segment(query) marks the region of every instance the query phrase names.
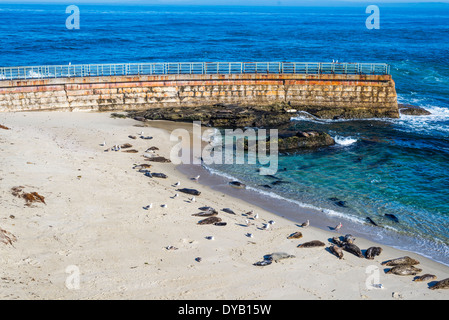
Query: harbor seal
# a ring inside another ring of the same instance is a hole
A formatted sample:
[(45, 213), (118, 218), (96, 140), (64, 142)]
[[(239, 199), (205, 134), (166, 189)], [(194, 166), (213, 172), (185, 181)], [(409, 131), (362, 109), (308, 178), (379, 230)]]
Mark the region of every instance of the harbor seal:
[(231, 181), (233, 182), (229, 182), (229, 185), (233, 187), (238, 189), (242, 189), (246, 188), (246, 185), (238, 181)]
[(394, 259), (388, 261), (380, 263), (385, 266), (393, 266), (412, 265), (416, 265), (420, 263), (420, 262), (407, 256), (406, 256), (395, 259)]
[(344, 242), (348, 243), (352, 243), (350, 244), (354, 243), (356, 238), (350, 234), (346, 234), (348, 235), (345, 235), (344, 240)]
[(193, 216), (206, 217), (210, 217), (218, 215), (218, 213), (214, 212), (199, 212), (201, 213), (193, 214), (191, 215)]
[(223, 210), (222, 208), (222, 211), (230, 214), (236, 215), (236, 214), (232, 209), (228, 208), (224, 208)]
[(434, 275), (430, 274), (424, 274), (424, 275), (416, 277), (414, 280), (415, 282), (419, 282), (428, 281), (436, 280), (438, 278)]
[(365, 257), (370, 260), (373, 260), (375, 256), (379, 256), (383, 250), (381, 247), (371, 247), (367, 249), (365, 253)]
[(303, 237), (303, 236), (301, 232), (296, 232), (287, 237), (287, 239), (299, 239)]
[(197, 223), (199, 225), (214, 224), (218, 222), (221, 222), (222, 220), (221, 218), (214, 216), (201, 220)]
[(331, 245), (333, 246), (329, 247), (329, 250), (340, 259), (344, 258), (343, 257), (343, 252), (342, 248), (336, 245)]
[(449, 278), (442, 280), (436, 283), (434, 286), (430, 287), (431, 290), (444, 289), (449, 289)]
[(343, 247), (344, 250), (353, 254), (360, 258), (364, 258), (362, 252), (359, 247), (352, 243), (345, 243)]
[(278, 262), (284, 259), (295, 258), (296, 256), (288, 254), (284, 252), (274, 252), (276, 253), (269, 254), (265, 256), (264, 255), (264, 260), (273, 261), (277, 263)]
[(197, 196), (198, 196), (202, 193), (195, 189), (184, 188), (176, 190), (177, 191), (192, 195)]
[(417, 275), (418, 273), (422, 272), (422, 269), (419, 269), (411, 265), (401, 265), (399, 266), (395, 266), (387, 271), (386, 274), (393, 274), (403, 276), (413, 275)]
[(325, 245), (324, 243), (318, 240), (314, 240), (312, 241), (306, 242), (302, 244), (297, 246), (299, 248), (309, 248), (320, 247), (324, 247)]
[(392, 220), (397, 223), (399, 223), (399, 220), (395, 215), (391, 214), (385, 214), (385, 218), (386, 217)]
[(207, 206), (203, 206), (203, 207), (198, 208), (199, 210), (210, 213), (217, 213), (218, 215), (218, 211), (215, 209), (211, 207)]

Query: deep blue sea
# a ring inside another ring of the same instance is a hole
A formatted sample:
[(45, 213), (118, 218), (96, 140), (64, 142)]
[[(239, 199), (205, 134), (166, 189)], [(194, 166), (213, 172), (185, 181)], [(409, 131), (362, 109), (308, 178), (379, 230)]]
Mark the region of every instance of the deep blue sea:
[[(339, 142), (336, 146), (320, 150), (280, 156), (280, 167), (287, 169), (276, 176), (291, 183), (277, 185), (268, 191), (258, 186), (269, 182), (268, 178), (260, 177), (252, 166), (226, 166), (213, 168), (239, 179), (265, 195), (321, 210), (321, 214), (332, 216), (357, 224), (376, 239), (384, 233), (405, 235), (408, 242), (400, 245), (449, 265), (449, 5), (412, 5), (380, 6), (380, 30), (368, 30), (364, 24), (368, 16), (363, 6), (345, 7), (296, 7), (158, 6), (106, 6), (80, 5), (80, 30), (68, 30), (65, 23), (68, 16), (65, 5), (0, 5), (0, 66), (97, 63), (205, 61), (285, 61), (328, 62), (334, 59), (344, 62), (380, 62), (390, 64), (400, 102), (419, 105), (433, 112), (431, 116), (416, 117), (406, 116), (392, 120), (329, 121), (311, 120), (297, 116), (291, 123), (301, 129), (317, 129), (329, 132)], [(367, 215), (383, 227), (366, 225)], [(384, 214), (395, 214), (399, 223), (387, 218)], [(340, 199), (345, 206), (337, 205), (334, 198)]]

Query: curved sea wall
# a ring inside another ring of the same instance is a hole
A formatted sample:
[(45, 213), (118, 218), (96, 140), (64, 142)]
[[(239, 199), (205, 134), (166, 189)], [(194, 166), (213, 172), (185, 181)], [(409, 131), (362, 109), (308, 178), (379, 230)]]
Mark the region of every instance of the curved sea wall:
[(72, 111), (93, 110), (100, 111), (141, 110), (157, 107), (188, 107), (220, 104), (267, 105), (278, 103), (286, 103), (294, 110), (308, 112), (322, 118), (348, 118), (399, 117), (397, 98), (394, 81), (390, 75), (312, 74), (191, 74), (181, 75), (170, 75), (109, 76), (93, 77), (56, 78), (20, 80), (0, 80), (0, 112), (54, 110)]

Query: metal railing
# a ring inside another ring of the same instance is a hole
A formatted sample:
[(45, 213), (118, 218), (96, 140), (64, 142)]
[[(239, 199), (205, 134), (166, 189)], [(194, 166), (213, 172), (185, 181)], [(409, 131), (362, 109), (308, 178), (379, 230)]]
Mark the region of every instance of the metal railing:
[(390, 74), (390, 65), (381, 63), (335, 63), (281, 62), (181, 62), (179, 63), (141, 63), (107, 64), (65, 65), (35, 66), (13, 67), (0, 67), (0, 80), (44, 79), (51, 78), (62, 78), (83, 77), (106, 76), (151, 75), (197, 74), (355, 74), (362, 74), (385, 75)]

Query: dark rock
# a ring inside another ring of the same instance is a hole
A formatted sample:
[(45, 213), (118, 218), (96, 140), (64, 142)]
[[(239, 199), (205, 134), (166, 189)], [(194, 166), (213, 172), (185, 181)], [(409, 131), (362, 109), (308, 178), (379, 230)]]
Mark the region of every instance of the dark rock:
[(425, 115), (431, 115), (431, 112), (428, 111), (421, 107), (408, 104), (398, 104), (398, 107), (401, 114), (404, 115), (420, 116)]

